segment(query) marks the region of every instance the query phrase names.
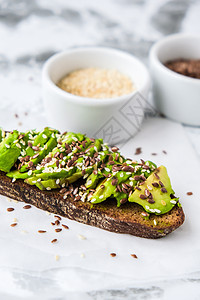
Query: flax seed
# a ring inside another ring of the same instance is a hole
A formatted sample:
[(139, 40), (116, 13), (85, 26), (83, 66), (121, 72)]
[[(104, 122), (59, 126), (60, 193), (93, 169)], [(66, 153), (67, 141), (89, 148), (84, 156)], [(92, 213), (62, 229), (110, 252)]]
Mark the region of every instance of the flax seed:
[(141, 147), (137, 147), (139, 148), (136, 148), (135, 153), (135, 155), (138, 155), (142, 153)]
[(56, 243), (57, 241), (57, 239), (54, 239), (50, 242), (52, 243)]
[(9, 226), (14, 227), (18, 224), (17, 223), (13, 223)]
[(62, 230), (62, 228), (59, 228), (55, 229), (55, 232), (61, 232)]
[(6, 209), (8, 210), (6, 211), (10, 212), (14, 211), (14, 208), (10, 208), (12, 207)]
[(65, 229), (69, 229), (69, 227), (67, 225), (63, 224), (62, 225)]
[(193, 195), (193, 193), (191, 192), (187, 192), (188, 197), (189, 196)]
[(111, 258), (112, 257), (116, 257), (116, 253), (110, 253)]
[(138, 258), (136, 254), (131, 254), (132, 257), (137, 259)]
[(23, 209), (30, 209), (31, 207), (31, 205), (27, 205), (23, 206)]
[(46, 233), (46, 231), (44, 230), (38, 230), (38, 233)]

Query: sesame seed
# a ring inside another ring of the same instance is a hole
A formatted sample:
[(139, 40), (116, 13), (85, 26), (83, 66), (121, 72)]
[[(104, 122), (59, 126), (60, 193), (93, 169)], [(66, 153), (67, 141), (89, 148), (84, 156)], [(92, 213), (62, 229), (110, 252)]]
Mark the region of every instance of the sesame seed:
[(10, 148), (10, 145), (6, 144), (5, 145), (6, 148)]
[(16, 147), (20, 148), (21, 150), (21, 145), (18, 143), (16, 143)]
[(154, 211), (157, 213), (161, 213), (161, 211), (160, 210), (155, 208)]
[(55, 259), (57, 262), (60, 258), (60, 256), (59, 255), (55, 255)]
[(80, 234), (78, 234), (78, 238), (81, 240), (86, 240), (86, 237)]
[(157, 222), (154, 218), (154, 222), (153, 220), (155, 227), (157, 224)]
[(166, 206), (166, 202), (163, 200), (161, 200), (161, 204), (164, 206)]
[(176, 204), (176, 201), (174, 200), (170, 200), (170, 203), (175, 204)]

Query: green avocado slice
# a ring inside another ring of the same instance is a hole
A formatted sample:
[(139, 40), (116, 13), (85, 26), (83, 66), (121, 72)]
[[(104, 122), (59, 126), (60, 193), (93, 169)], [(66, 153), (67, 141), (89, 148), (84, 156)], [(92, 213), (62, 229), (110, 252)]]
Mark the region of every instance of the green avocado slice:
[(11, 168), (12, 168), (20, 154), (21, 150), (20, 149), (15, 142), (18, 139), (19, 133), (16, 129), (12, 133), (8, 133), (7, 135), (1, 143), (0, 146), (0, 170), (5, 172), (9, 172)]
[(5, 132), (1, 127), (0, 129), (0, 143), (1, 143), (5, 136)]
[[(116, 188), (116, 185), (126, 181), (131, 175), (126, 172), (122, 171), (119, 171), (118, 173), (113, 176), (109, 178), (104, 179), (101, 183), (99, 183), (93, 195), (91, 196), (90, 201), (92, 203), (97, 204), (95, 203), (100, 203), (104, 201), (113, 195)], [(113, 180), (117, 180), (117, 184), (113, 184)]]
[[(101, 162), (105, 163), (105, 168), (104, 166), (103, 170), (98, 170), (98, 172), (96, 174), (92, 173), (91, 174), (87, 179), (85, 186), (89, 189), (93, 188), (97, 188), (96, 187), (98, 183), (101, 178), (104, 178), (104, 175), (109, 175), (107, 174), (112, 173), (112, 167), (107, 160), (108, 156), (110, 153), (109, 149), (105, 144), (104, 146), (105, 150), (101, 153)], [(114, 153), (112, 154), (113, 158), (113, 162), (116, 164), (119, 164), (119, 160), (118, 162), (119, 156), (121, 159), (121, 164), (125, 161), (123, 157), (119, 154), (121, 153)], [(118, 155), (117, 161), (116, 159), (116, 155)]]
[[(32, 162), (34, 166), (35, 165), (36, 165), (54, 148), (57, 144), (57, 139), (55, 135), (59, 132), (57, 130), (53, 130), (50, 128), (46, 127), (35, 139), (33, 144), (32, 147), (28, 147), (26, 154), (27, 156), (27, 153), (30, 153), (32, 158), (31, 158), (29, 162), (25, 163), (20, 169), (19, 171), (22, 172), (22, 173), (27, 171), (28, 168), (29, 170), (29, 163)], [(33, 146), (34, 147), (38, 147), (38, 150), (34, 150)], [(38, 156), (34, 158), (34, 155), (38, 155)], [(52, 135), (53, 133), (53, 137)], [(41, 148), (42, 146), (42, 150)]]
[[(82, 171), (79, 166), (78, 168), (77, 166), (82, 164), (84, 160), (84, 157), (79, 157), (76, 161), (76, 165), (67, 169), (65, 168), (60, 169), (56, 169), (51, 172), (45, 172), (37, 174), (34, 174), (34, 176), (26, 179), (25, 182), (32, 185), (33, 184), (37, 184), (37, 187), (38, 185), (40, 189), (47, 189), (47, 188), (51, 189), (58, 188), (62, 186), (62, 181), (61, 179), (65, 178), (67, 182), (71, 183), (77, 180), (83, 176)], [(102, 139), (98, 139), (92, 144), (91, 144), (87, 150), (86, 157), (93, 156), (95, 152), (99, 151), (101, 148), (102, 143)], [(93, 171), (94, 167), (95, 166), (88, 166), (89, 167), (85, 168), (85, 174), (89, 174)], [(60, 184), (56, 184), (57, 179), (60, 179)], [(38, 179), (40, 179), (39, 184), (38, 183)]]
[[(177, 202), (179, 198), (173, 198), (174, 192), (172, 188), (170, 180), (165, 167), (161, 166), (155, 170), (147, 179), (144, 184), (139, 187), (141, 189), (140, 191), (136, 189), (129, 198), (128, 201), (137, 203), (143, 207), (148, 213), (162, 214), (166, 213), (172, 209)], [(150, 192), (153, 197), (147, 197)]]

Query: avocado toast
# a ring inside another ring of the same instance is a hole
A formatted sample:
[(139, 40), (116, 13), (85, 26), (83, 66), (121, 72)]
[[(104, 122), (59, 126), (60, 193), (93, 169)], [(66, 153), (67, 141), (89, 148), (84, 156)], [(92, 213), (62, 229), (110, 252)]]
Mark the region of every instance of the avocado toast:
[(166, 168), (162, 166), (158, 167), (152, 162), (143, 160), (139, 162), (124, 158), (117, 147), (110, 148), (100, 139), (91, 139), (80, 133), (66, 132), (61, 134), (56, 130), (49, 128), (45, 128), (41, 131), (32, 130), (22, 133), (16, 130), (9, 132), (0, 131), (0, 193), (19, 201), (24, 201), (47, 211), (58, 214), (83, 223), (99, 227), (114, 232), (127, 233), (146, 238), (158, 238), (164, 236), (179, 227), (184, 221), (184, 214), (178, 198), (175, 197)]

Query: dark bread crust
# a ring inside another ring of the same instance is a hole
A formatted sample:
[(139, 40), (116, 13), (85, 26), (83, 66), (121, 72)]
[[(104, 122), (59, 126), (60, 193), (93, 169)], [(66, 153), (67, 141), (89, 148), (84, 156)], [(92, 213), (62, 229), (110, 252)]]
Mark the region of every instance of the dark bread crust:
[[(40, 191), (37, 187), (28, 185), (22, 180), (17, 180), (16, 182), (12, 183), (11, 179), (6, 176), (5, 173), (0, 171), (0, 194), (14, 199), (18, 201), (23, 201), (51, 213), (57, 214), (82, 223), (98, 227), (110, 231), (120, 233), (124, 233), (146, 238), (151, 238), (153, 239), (163, 237), (176, 229), (183, 223), (185, 218), (184, 213), (181, 207), (176, 206), (169, 212), (163, 215), (157, 216), (152, 214), (148, 220), (146, 220), (142, 217), (141, 212), (144, 212), (143, 208), (134, 203), (128, 203), (117, 209), (116, 202), (112, 199), (108, 200), (101, 204), (96, 204), (92, 207), (90, 203), (68, 199), (64, 200), (62, 194), (60, 194), (58, 190), (46, 191)], [(156, 219), (156, 226), (154, 223)]]

